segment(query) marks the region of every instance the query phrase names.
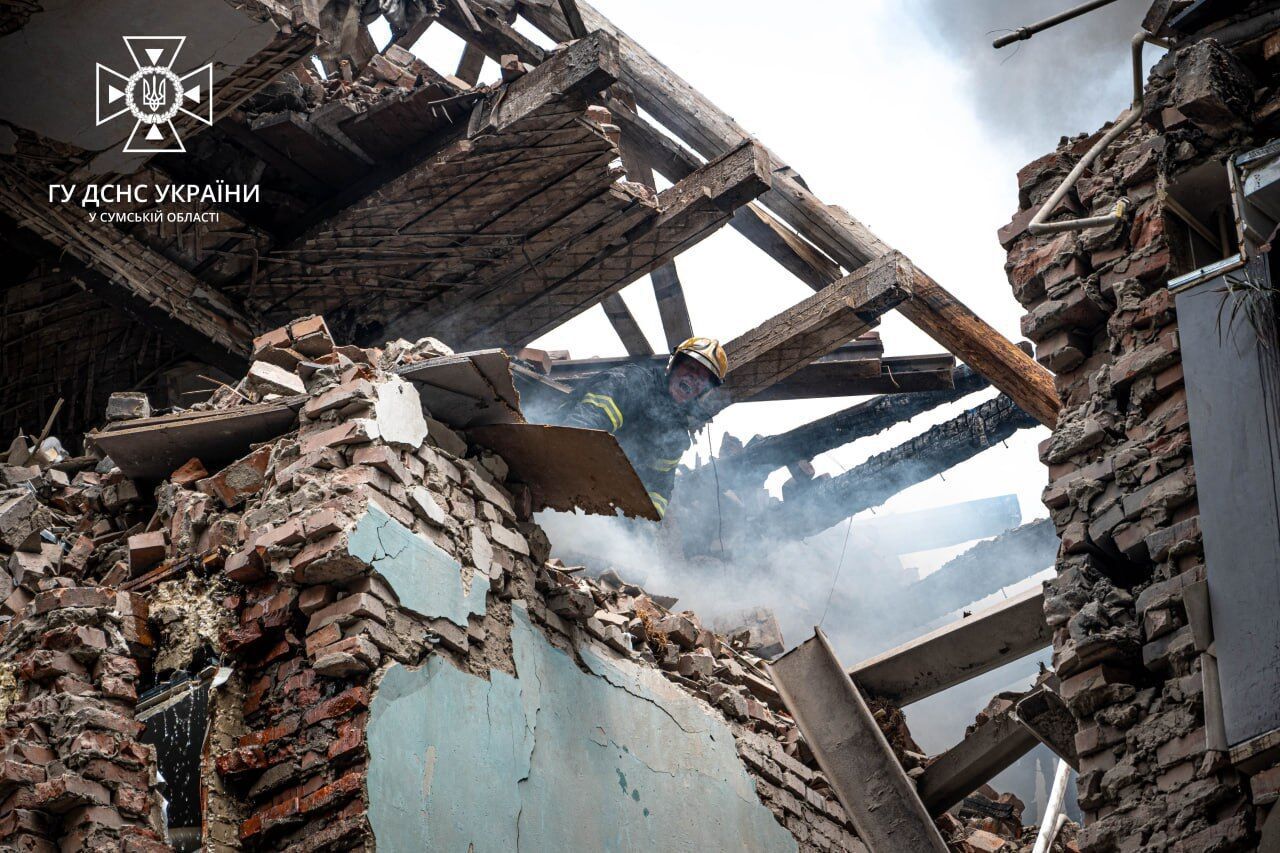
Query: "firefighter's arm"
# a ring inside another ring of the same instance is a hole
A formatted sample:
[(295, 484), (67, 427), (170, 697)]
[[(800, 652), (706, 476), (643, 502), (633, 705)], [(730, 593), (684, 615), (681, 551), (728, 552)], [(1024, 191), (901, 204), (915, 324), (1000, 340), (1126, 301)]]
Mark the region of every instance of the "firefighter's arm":
[(603, 430), (614, 434), (624, 425), (626, 417), (625, 410), (628, 404), (628, 389), (625, 377), (614, 371), (608, 371), (599, 378), (582, 397), (580, 401), (569, 411), (565, 419), (565, 425)]

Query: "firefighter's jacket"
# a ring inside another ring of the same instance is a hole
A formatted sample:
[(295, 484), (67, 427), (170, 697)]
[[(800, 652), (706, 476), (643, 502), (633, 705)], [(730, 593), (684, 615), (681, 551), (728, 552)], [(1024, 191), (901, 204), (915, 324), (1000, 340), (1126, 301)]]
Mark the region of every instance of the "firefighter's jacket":
[(577, 388), (560, 410), (559, 422), (565, 425), (605, 430), (615, 435), (621, 447), (636, 470), (660, 516), (665, 515), (674, 485), (675, 470), (682, 456), (692, 443), (691, 431), (700, 426), (693, 411), (676, 403), (668, 392), (666, 371), (658, 365), (630, 364), (605, 371)]

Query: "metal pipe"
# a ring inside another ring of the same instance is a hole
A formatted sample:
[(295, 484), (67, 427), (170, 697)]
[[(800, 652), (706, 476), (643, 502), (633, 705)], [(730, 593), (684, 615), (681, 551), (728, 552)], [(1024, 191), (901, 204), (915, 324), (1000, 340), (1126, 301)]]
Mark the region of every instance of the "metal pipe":
[(1132, 69), (1134, 94), (1130, 108), (1114, 126), (1089, 149), (1028, 224), (1028, 231), (1035, 235), (1041, 235), (1109, 225), (1125, 217), (1130, 203), (1127, 197), (1119, 198), (1110, 212), (1104, 215), (1049, 223), (1045, 221), (1054, 211), (1083, 174), (1106, 148), (1135, 124), (1142, 114), (1144, 103), (1142, 56), (1143, 45), (1148, 42), (1167, 47), (1167, 42), (1157, 39), (1145, 30), (1140, 30), (1131, 38)]
[(1090, 0), (1090, 1), (1062, 12), (1033, 24), (1018, 29), (993, 41), (992, 46), (997, 49), (1001, 48), (1013, 42), (1028, 39), (1037, 33), (1114, 2), (1116, 0)]
[(1066, 787), (1069, 780), (1071, 769), (1069, 764), (1064, 760), (1059, 758), (1054, 779), (1044, 817), (1032, 853), (1048, 853), (1052, 841), (1058, 830), (1058, 819), (1064, 808)]

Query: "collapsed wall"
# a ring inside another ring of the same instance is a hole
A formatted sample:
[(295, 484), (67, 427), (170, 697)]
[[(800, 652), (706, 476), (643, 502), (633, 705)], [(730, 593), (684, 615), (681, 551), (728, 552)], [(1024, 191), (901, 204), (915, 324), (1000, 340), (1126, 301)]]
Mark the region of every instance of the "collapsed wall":
[(1246, 56), (1209, 38), (1170, 53), (1157, 65), (1147, 86), (1143, 119), (1105, 151), (1063, 204), (1069, 217), (1107, 214), (1122, 195), (1133, 204), (1126, 222), (1039, 237), (1026, 231), (1030, 219), (1103, 132), (1070, 140), (1018, 172), (1020, 210), (1000, 234), (1013, 293), (1027, 311), (1021, 329), (1036, 345), (1036, 359), (1053, 371), (1064, 406), (1052, 435), (1040, 448), (1050, 476), (1044, 499), (1061, 539), (1056, 576), (1047, 586), (1045, 614), (1054, 631), (1054, 661), (1064, 697), (1078, 721), (1079, 799), (1087, 820), (1079, 841), (1083, 850), (1252, 850), (1264, 810), (1254, 807), (1273, 800), (1236, 770), (1206, 720), (1206, 689), (1216, 690), (1204, 620), (1206, 571), (1177, 317), (1168, 281), (1205, 263), (1206, 250), (1192, 251), (1193, 229), (1174, 209), (1180, 187), (1213, 171), (1225, 188), (1223, 159), (1262, 144), (1274, 130), (1275, 99), (1256, 41)]
[[(211, 473), (194, 458), (154, 489), (129, 479), (108, 459), (39, 457), (0, 467), (9, 489), (0, 495), (0, 536), (9, 566), (1, 646), (0, 839), (20, 850), (191, 850), (198, 837), (212, 850), (479, 849), (661, 849), (675, 843), (712, 849), (855, 850), (862, 847), (757, 659), (702, 626), (691, 613), (671, 613), (636, 586), (589, 581), (547, 557), (549, 544), (531, 517), (530, 489), (511, 480), (505, 461), (424, 413), (417, 390), (391, 368), (448, 353), (432, 339), (371, 349), (334, 345), (323, 322), (313, 317), (261, 337), (248, 377), (200, 406), (210, 415), (228, 415), (287, 400), (299, 409), (295, 428), (244, 449), (241, 458)], [(116, 396), (113, 417), (146, 416), (144, 398)], [(189, 800), (199, 803), (194, 827), (165, 826)], [(195, 742), (198, 767), (183, 767), (180, 755)], [(176, 709), (193, 694), (203, 698), (186, 718)]]

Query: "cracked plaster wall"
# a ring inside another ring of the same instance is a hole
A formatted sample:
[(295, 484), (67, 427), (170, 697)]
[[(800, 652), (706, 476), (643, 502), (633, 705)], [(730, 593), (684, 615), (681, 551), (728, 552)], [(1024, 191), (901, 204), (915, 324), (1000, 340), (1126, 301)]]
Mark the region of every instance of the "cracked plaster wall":
[(488, 578), (480, 578), (478, 584), (469, 578), (460, 563), (438, 546), (417, 535), (372, 503), (349, 536), (347, 552), (367, 563), (387, 580), (404, 608), (430, 618), (444, 618), (465, 629), (468, 615), (484, 615)]
[(518, 678), (493, 670), (487, 680), (464, 673), (439, 656), (418, 669), (395, 665), (386, 672), (374, 696), (368, 733), (370, 822), (382, 850), (432, 849), (461, 851), (552, 850), (797, 850), (796, 841), (761, 803), (737, 753), (729, 727), (655, 671), (608, 657), (587, 645), (579, 649), (585, 672), (565, 653), (553, 647), (531, 623), (523, 605), (514, 605), (512, 639)]

